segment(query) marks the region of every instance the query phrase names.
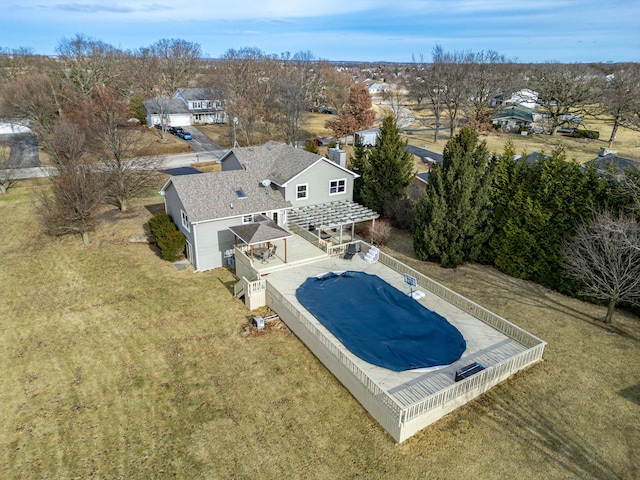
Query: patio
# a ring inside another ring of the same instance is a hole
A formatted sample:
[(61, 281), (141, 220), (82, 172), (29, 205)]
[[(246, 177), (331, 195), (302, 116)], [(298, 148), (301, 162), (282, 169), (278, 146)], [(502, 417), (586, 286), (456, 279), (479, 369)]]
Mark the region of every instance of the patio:
[[(293, 235), (290, 241), (297, 240), (300, 255), (308, 247), (319, 253), (315, 257), (297, 260), (297, 264), (280, 264), (274, 268), (257, 270), (254, 281), (243, 280), (244, 293), (255, 300), (251, 307), (267, 304), (342, 383), (370, 414), (400, 443), (431, 423), (483, 393), (520, 370), (542, 359), (545, 342), (408, 267), (381, 252), (379, 262), (369, 263), (363, 258), (369, 246), (361, 241), (363, 251), (349, 260), (343, 259), (341, 253), (346, 246), (328, 247), (329, 255), (297, 235)], [(372, 365), (356, 357), (298, 302), (295, 294), (298, 287), (309, 277), (332, 271), (356, 270), (376, 275), (400, 290), (410, 293), (404, 282), (403, 273), (417, 277), (419, 289), (425, 294), (418, 301), (427, 308), (442, 315), (462, 333), (468, 345), (460, 359), (449, 365), (435, 371), (412, 371), (396, 372)], [(483, 371), (459, 382), (454, 381), (456, 369), (477, 361), (485, 367)], [(298, 242), (308, 243), (306, 248)]]

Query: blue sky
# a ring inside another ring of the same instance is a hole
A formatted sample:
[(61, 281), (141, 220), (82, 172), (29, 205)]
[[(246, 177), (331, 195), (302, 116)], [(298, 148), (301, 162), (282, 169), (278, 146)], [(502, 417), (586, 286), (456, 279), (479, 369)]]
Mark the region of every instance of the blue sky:
[(464, 50), (494, 50), (517, 62), (575, 62), (640, 61), (640, 1), (636, 0), (348, 0), (325, 0), (312, 2), (303, 0), (192, 0), (186, 1), (164, 0), (133, 1), (129, 0), (18, 0), (0, 14), (0, 48), (30, 47), (39, 54), (53, 54), (60, 39), (82, 34), (124, 49), (133, 49), (150, 45), (162, 38), (179, 38), (200, 44), (206, 56), (217, 58), (231, 48), (256, 47), (269, 54), (288, 52), (309, 51), (319, 58), (333, 60), (410, 62), (412, 58), (430, 60), (433, 47), (439, 43), (445, 51)]

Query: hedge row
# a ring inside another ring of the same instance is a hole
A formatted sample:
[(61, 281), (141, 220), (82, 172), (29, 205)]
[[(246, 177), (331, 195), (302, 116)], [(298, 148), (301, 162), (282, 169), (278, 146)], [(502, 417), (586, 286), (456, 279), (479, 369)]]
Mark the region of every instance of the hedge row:
[(573, 137), (577, 138), (598, 139), (600, 134), (599, 131), (589, 130), (584, 130), (576, 129), (573, 133)]
[(178, 259), (186, 246), (186, 237), (179, 231), (169, 215), (165, 213), (158, 213), (151, 218), (148, 223), (149, 230), (153, 241), (160, 250), (162, 258), (169, 261), (174, 261)]

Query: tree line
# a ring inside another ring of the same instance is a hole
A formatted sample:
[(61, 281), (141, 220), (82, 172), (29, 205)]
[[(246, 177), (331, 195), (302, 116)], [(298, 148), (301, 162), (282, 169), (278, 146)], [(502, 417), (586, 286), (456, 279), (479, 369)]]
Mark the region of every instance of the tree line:
[[(625, 269), (610, 278), (637, 278), (637, 175), (623, 181), (568, 162), (564, 150), (557, 149), (541, 162), (515, 162), (512, 146), (496, 157), (488, 154), (476, 131), (488, 123), (496, 101), (524, 88), (535, 90), (552, 136), (578, 115), (608, 115), (615, 120), (609, 141), (614, 142), (618, 126), (637, 128), (640, 124), (640, 77), (637, 64), (593, 65), (548, 63), (522, 66), (495, 52), (447, 52), (437, 44), (428, 63), (422, 59), (392, 73), (401, 78), (411, 100), (428, 103), (433, 115), (422, 122), (433, 128), (436, 142), (442, 125), (449, 128), (451, 138), (444, 151), (444, 162), (431, 172), (425, 194), (415, 199), (406, 194), (413, 175), (411, 158), (391, 116), (383, 122), (375, 149), (357, 145), (351, 168), (361, 175), (356, 185), (356, 198), (403, 226), (412, 228), (417, 256), (451, 267), (467, 261), (487, 262), (512, 275), (529, 279), (559, 290), (598, 298), (601, 287), (587, 288), (584, 258), (605, 252), (614, 238), (619, 244), (616, 251), (625, 262), (604, 262)], [(105, 201), (125, 211), (130, 200), (153, 184), (153, 160), (143, 160), (145, 151), (139, 129), (129, 127), (130, 117), (144, 118), (142, 99), (149, 99), (163, 106), (179, 87), (204, 86), (224, 101), (229, 118), (238, 118), (238, 140), (247, 145), (278, 136), (293, 144), (300, 139), (306, 111), (330, 106), (337, 114), (326, 123), (336, 136), (348, 136), (372, 123), (371, 99), (363, 85), (356, 85), (353, 76), (306, 52), (268, 55), (255, 48), (231, 49), (215, 62), (204, 60), (200, 45), (177, 39), (166, 39), (130, 52), (82, 35), (59, 41), (55, 58), (36, 56), (27, 49), (0, 52), (0, 116), (10, 119), (28, 119), (56, 168), (50, 192), (42, 194), (40, 211), (51, 234), (79, 232), (87, 242), (97, 208)], [(628, 283), (614, 286), (606, 295), (607, 300), (636, 302)], [(602, 243), (595, 251), (594, 237)], [(389, 98), (393, 106), (401, 97)]]
[(361, 175), (354, 188), (357, 200), (389, 219), (399, 227), (412, 231), (414, 249), (419, 259), (439, 263), (442, 267), (453, 268), (465, 262), (476, 262), (492, 265), (501, 271), (515, 277), (530, 280), (563, 293), (607, 302), (608, 310), (604, 322), (611, 323), (614, 310), (619, 303), (640, 306), (640, 226), (637, 221), (640, 210), (640, 170), (631, 170), (622, 174), (612, 171), (600, 172), (591, 164), (582, 165), (570, 160), (562, 147), (556, 147), (549, 155), (517, 157), (510, 141), (500, 155), (491, 154), (475, 129), (466, 125), (446, 143), (442, 163), (432, 168), (423, 194), (412, 197), (410, 188), (414, 175), (412, 155), (406, 151), (407, 142), (400, 138), (395, 120), (390, 115), (383, 124), (375, 146), (358, 146), (351, 160), (351, 168)]
[(419, 104), (429, 106), (433, 116), (422, 120), (426, 127), (433, 128), (434, 142), (438, 142), (441, 127), (449, 127), (450, 139), (459, 125), (464, 122), (469, 122), (477, 128), (487, 126), (497, 105), (523, 89), (535, 92), (539, 110), (544, 113), (543, 126), (550, 135), (555, 136), (563, 126), (576, 126), (576, 120), (605, 115), (614, 119), (609, 143), (614, 143), (619, 126), (635, 129), (640, 128), (640, 66), (636, 63), (601, 64), (563, 64), (552, 62), (533, 64), (519, 64), (494, 51), (445, 51), (440, 44), (435, 46), (429, 63), (422, 56), (407, 67), (402, 76), (402, 85), (406, 88), (408, 97)]
[[(349, 75), (341, 74), (327, 62), (316, 60), (309, 51), (292, 54), (268, 55), (254, 48), (230, 50), (216, 62), (205, 61), (200, 45), (179, 39), (162, 39), (149, 46), (130, 51), (124, 51), (102, 41), (81, 35), (58, 41), (55, 58), (35, 55), (27, 49), (0, 50), (0, 118), (21, 121), (27, 120), (52, 162), (51, 188), (40, 197), (39, 210), (46, 229), (52, 234), (80, 233), (85, 243), (89, 242), (88, 233), (95, 225), (98, 208), (105, 202), (125, 211), (133, 198), (147, 192), (155, 184), (158, 159), (149, 156), (143, 128), (130, 121), (136, 118), (144, 124), (146, 116), (143, 100), (149, 100), (170, 117), (174, 92), (181, 87), (207, 88), (213, 99), (223, 100), (228, 117), (238, 119), (239, 144), (251, 145), (266, 138), (280, 137), (293, 144), (298, 141), (308, 111), (323, 104), (342, 109), (347, 105), (353, 82)], [(1, 168), (3, 193), (13, 182), (11, 168)], [(155, 131), (164, 140), (166, 133), (163, 128)]]

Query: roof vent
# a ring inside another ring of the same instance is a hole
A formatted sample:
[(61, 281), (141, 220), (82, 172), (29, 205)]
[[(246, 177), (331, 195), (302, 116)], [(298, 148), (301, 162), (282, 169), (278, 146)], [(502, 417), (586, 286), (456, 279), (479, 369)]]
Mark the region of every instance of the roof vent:
[(271, 181), (270, 179), (266, 179), (262, 181), (261, 184), (264, 187), (269, 187), (271, 185)]

